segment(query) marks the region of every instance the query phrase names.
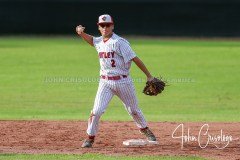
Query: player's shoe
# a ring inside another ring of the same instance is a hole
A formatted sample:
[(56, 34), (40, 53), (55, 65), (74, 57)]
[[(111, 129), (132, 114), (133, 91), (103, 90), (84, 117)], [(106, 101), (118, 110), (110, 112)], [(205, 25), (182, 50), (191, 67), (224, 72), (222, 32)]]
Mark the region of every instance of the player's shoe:
[(94, 139), (85, 139), (81, 147), (84, 148), (91, 148), (94, 142)]
[(140, 129), (140, 133), (146, 136), (149, 141), (156, 141), (156, 137), (155, 136), (147, 126), (146, 128), (142, 129)]

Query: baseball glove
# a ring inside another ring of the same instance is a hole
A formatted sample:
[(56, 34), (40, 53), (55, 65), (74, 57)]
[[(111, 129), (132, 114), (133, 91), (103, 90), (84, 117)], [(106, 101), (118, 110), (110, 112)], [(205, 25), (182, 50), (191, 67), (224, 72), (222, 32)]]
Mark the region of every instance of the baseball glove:
[(166, 86), (166, 83), (163, 81), (159, 79), (154, 77), (154, 79), (150, 81), (148, 81), (147, 80), (146, 85), (143, 90), (143, 93), (150, 96), (155, 96), (159, 94), (163, 91), (165, 86)]

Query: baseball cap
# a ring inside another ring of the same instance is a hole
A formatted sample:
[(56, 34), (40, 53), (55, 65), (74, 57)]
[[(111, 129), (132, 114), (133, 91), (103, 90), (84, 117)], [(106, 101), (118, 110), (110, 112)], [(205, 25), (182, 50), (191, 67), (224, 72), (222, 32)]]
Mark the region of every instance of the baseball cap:
[(112, 17), (110, 15), (106, 14), (99, 16), (98, 21), (98, 23), (96, 24), (109, 23), (113, 24), (114, 23)]

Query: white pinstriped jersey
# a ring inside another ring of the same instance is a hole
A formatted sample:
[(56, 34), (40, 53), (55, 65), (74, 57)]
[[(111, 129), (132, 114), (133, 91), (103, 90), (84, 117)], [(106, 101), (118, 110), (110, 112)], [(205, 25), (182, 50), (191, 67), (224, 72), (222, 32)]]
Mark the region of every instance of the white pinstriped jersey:
[(100, 64), (100, 75), (114, 76), (119, 75), (129, 75), (129, 70), (131, 66), (131, 60), (136, 56), (135, 52), (131, 49), (129, 42), (123, 38), (113, 33), (112, 37), (104, 43), (102, 36), (100, 37), (94, 37), (93, 39), (93, 43), (98, 53)]
[(142, 112), (138, 106), (138, 102), (136, 96), (134, 86), (131, 79), (129, 75), (129, 70), (131, 66), (131, 61), (136, 55), (131, 48), (128, 41), (122, 38), (115, 34), (114, 33), (108, 41), (104, 42), (102, 37), (94, 37), (93, 40), (94, 45), (97, 51), (99, 56), (100, 66), (100, 75), (113, 76), (127, 75), (127, 77), (116, 80), (100, 79), (98, 90), (95, 99), (93, 108), (91, 112), (91, 115), (88, 121), (88, 125), (87, 134), (91, 136), (95, 136), (97, 134), (99, 121), (100, 117), (105, 111), (109, 103), (114, 95), (118, 96), (124, 104), (125, 108), (132, 117), (136, 124), (139, 128), (143, 128), (147, 127), (147, 123), (144, 117)]

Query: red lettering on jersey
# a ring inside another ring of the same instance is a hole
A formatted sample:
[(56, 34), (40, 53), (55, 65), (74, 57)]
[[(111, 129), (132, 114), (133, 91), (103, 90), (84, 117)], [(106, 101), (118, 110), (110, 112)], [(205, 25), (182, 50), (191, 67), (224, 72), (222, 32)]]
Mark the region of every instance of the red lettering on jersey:
[(111, 52), (112, 58), (114, 58), (114, 53), (116, 52)]
[(114, 56), (115, 52), (99, 52), (99, 58), (114, 58)]
[(110, 56), (110, 52), (106, 52), (105, 54), (105, 58), (112, 58)]
[(104, 52), (99, 52), (99, 58), (103, 58)]

